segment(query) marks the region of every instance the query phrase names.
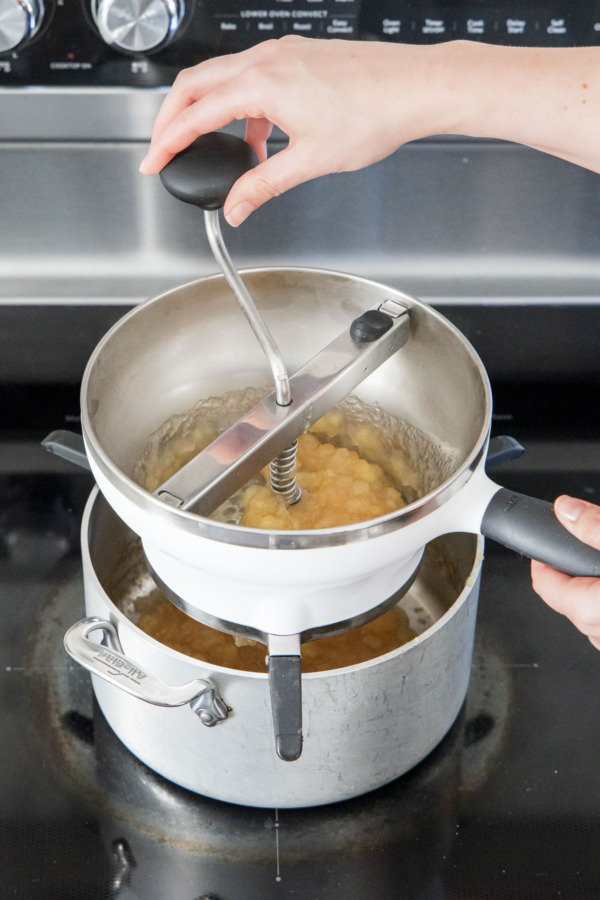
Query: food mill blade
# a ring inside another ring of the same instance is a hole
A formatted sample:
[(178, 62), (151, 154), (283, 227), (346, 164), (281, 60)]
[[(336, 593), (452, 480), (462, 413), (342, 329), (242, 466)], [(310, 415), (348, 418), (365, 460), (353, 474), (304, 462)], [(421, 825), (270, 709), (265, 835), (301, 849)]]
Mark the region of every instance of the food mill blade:
[(316, 421), (364, 380), (376, 369), (406, 343), (410, 328), (409, 309), (396, 301), (386, 300), (383, 304), (366, 312), (291, 377), (290, 384), (293, 400), (289, 406), (279, 406), (274, 392), (268, 396), (160, 486), (153, 494), (172, 506), (207, 516), (266, 465), (288, 447)]

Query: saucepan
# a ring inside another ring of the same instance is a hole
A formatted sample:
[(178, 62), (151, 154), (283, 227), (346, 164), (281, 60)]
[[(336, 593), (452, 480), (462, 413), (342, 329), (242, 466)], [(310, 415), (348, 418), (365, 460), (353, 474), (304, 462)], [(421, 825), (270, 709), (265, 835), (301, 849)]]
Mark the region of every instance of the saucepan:
[(427, 756), (442, 739), (460, 712), (469, 682), (484, 539), (464, 534), (447, 535), (428, 547), (414, 584), (400, 602), (417, 636), (389, 652), (360, 663), (306, 673), (301, 676), (305, 719), (303, 754), (292, 765), (278, 756), (273, 738), (271, 704), (267, 671), (244, 671), (190, 657), (156, 640), (139, 627), (128, 598), (137, 596), (148, 577), (140, 544), (95, 487), (88, 502), (82, 524), (82, 552), (86, 617), (72, 626), (64, 637), (69, 652), (91, 671), (94, 690), (107, 722), (126, 747), (147, 765), (171, 781), (200, 794), (230, 802), (257, 807), (305, 807), (331, 803), (363, 794), (404, 774)]

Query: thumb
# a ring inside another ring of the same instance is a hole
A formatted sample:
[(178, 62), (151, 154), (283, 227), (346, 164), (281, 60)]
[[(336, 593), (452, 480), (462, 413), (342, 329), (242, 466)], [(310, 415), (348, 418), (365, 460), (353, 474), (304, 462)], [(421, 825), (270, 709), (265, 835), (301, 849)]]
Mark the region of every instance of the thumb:
[(279, 195), (314, 176), (303, 164), (301, 155), (295, 148), (287, 147), (243, 175), (232, 187), (224, 206), (224, 216), (230, 226), (238, 227), (251, 213), (270, 199)]
[(600, 550), (600, 506), (575, 498), (564, 495), (556, 499), (554, 507), (556, 515), (562, 525), (578, 539), (596, 549)]

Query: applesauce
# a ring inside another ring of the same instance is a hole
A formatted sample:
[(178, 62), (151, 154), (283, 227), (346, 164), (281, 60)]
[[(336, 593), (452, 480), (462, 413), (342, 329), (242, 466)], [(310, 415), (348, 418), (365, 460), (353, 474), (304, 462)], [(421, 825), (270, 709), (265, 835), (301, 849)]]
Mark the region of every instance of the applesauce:
[[(308, 432), (298, 438), (297, 479), (302, 491), (302, 500), (291, 506), (270, 490), (268, 468), (259, 474), (218, 508), (211, 516), (226, 523), (273, 530), (303, 530), (339, 527), (379, 517), (403, 507), (421, 495), (420, 458), (401, 441), (402, 432), (397, 423), (380, 410), (350, 396), (311, 426)], [(150, 437), (134, 472), (135, 481), (152, 492), (261, 400), (266, 391), (250, 388), (201, 401), (188, 414), (173, 417)]]
[[(275, 530), (302, 530), (333, 528), (377, 518), (405, 506), (421, 494), (417, 463), (402, 443), (397, 422), (375, 407), (368, 406), (351, 396), (318, 420), (298, 441), (296, 475), (303, 496), (291, 506), (270, 489), (268, 467), (219, 507), (212, 516), (223, 522), (251, 528)], [(199, 402), (187, 415), (173, 417), (151, 436), (135, 471), (136, 480), (149, 491), (153, 491), (264, 397), (265, 390), (249, 388)], [(147, 634), (175, 650), (208, 663), (256, 672), (266, 671), (266, 647), (260, 642), (233, 636), (211, 628), (185, 615), (153, 588), (140, 600), (137, 625)], [(342, 634), (302, 644), (302, 666), (305, 673), (354, 665), (390, 652), (416, 636), (405, 611), (398, 605), (375, 620)]]
[[(245, 671), (266, 672), (266, 646), (258, 641), (233, 636), (209, 627), (187, 616), (162, 596), (157, 589), (142, 600), (147, 608), (137, 619), (137, 626), (150, 636), (174, 650), (207, 663)], [(402, 607), (395, 607), (375, 620), (339, 635), (302, 644), (302, 672), (314, 672), (351, 666), (382, 655), (395, 649), (416, 636)]]

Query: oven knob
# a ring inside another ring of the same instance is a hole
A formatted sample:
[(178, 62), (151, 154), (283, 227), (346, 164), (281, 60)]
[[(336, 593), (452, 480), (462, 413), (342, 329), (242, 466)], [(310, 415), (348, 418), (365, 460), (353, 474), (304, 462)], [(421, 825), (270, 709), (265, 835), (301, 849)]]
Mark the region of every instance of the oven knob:
[(182, 20), (184, 8), (183, 0), (95, 0), (92, 9), (94, 17), (101, 36), (106, 43), (132, 53), (143, 53), (160, 48), (169, 42), (174, 36)]
[(0, 0), (0, 53), (11, 51), (16, 49), (33, 37), (39, 28), (43, 17), (43, 6), (41, 0)]

